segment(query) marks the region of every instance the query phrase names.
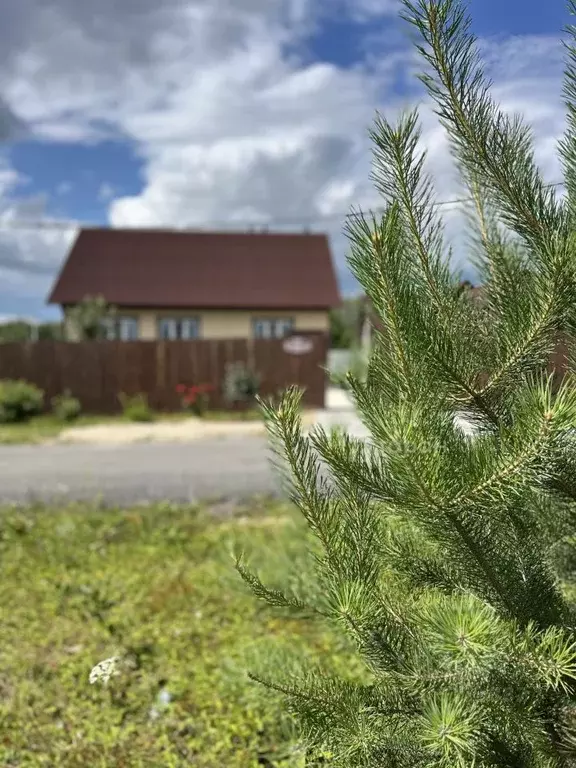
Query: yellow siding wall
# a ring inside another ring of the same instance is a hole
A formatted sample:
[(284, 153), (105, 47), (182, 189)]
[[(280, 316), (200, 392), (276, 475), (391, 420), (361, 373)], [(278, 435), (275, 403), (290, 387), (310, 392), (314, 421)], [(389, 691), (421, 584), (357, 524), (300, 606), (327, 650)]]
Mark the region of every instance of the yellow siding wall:
[[(259, 317), (268, 318), (279, 317), (294, 318), (295, 331), (316, 331), (329, 332), (329, 313), (325, 311), (269, 311), (256, 312), (228, 310), (203, 310), (199, 311), (189, 310), (183, 311), (165, 310), (126, 310), (118, 309), (118, 315), (124, 315), (138, 318), (140, 338), (144, 340), (153, 340), (157, 338), (157, 320), (161, 317), (195, 316), (200, 318), (200, 329), (201, 339), (251, 338), (252, 334), (252, 319)], [(77, 335), (65, 316), (66, 339), (77, 340)]]
[(329, 331), (329, 320), (327, 312), (295, 312), (267, 311), (257, 312), (231, 311), (203, 311), (196, 313), (200, 318), (201, 334), (202, 338), (212, 339), (233, 338), (250, 338), (252, 334), (252, 320), (258, 317), (269, 318), (294, 318), (295, 330), (324, 331)]
[(156, 313), (152, 311), (143, 311), (138, 315), (139, 323), (139, 329), (140, 339), (145, 340), (155, 340), (157, 336), (157, 326)]

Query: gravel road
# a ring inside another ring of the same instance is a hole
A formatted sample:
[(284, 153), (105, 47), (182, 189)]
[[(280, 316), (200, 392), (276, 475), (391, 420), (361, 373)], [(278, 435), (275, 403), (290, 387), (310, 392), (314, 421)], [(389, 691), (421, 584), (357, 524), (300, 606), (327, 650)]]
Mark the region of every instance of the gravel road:
[[(271, 455), (266, 437), (245, 435), (240, 437), (227, 435), (187, 442), (157, 442), (116, 445), (59, 444), (37, 446), (0, 446), (0, 504), (84, 500), (97, 500), (106, 505), (127, 505), (163, 500), (182, 503), (213, 499), (240, 499), (255, 495), (281, 495), (281, 485), (270, 463)], [(339, 424), (355, 437), (366, 438), (368, 432), (349, 409), (327, 411), (320, 421), (327, 429)], [(470, 425), (460, 420), (460, 426), (471, 435)]]
[(186, 502), (206, 499), (244, 498), (252, 495), (280, 493), (279, 483), (270, 465), (270, 455), (266, 439), (259, 437), (230, 438), (226, 437), (186, 443), (148, 443), (118, 446), (69, 445), (31, 446), (0, 446), (0, 503), (58, 502), (64, 500), (98, 500), (105, 505), (130, 504), (159, 500)]

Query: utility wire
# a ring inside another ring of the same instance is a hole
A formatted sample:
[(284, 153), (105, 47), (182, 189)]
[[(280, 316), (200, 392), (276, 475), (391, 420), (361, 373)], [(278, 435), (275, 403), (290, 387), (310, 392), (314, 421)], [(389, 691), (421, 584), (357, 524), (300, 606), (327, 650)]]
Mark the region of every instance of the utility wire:
[[(114, 229), (108, 225), (104, 225), (72, 220), (64, 220), (0, 219), (0, 230), (69, 230), (94, 228), (103, 229)], [(347, 213), (343, 212), (326, 215), (319, 214), (314, 216), (288, 217), (275, 218), (271, 224), (254, 222), (245, 223), (245, 227), (255, 229), (266, 229), (277, 224), (288, 223), (308, 223), (360, 217), (362, 213)], [(178, 231), (196, 231), (208, 226), (215, 227), (228, 227), (233, 223), (229, 221), (210, 221), (196, 227), (174, 228)], [(470, 197), (463, 197), (449, 200), (433, 202), (430, 206), (434, 208), (457, 205), (475, 201)], [(564, 185), (563, 180), (545, 185), (545, 188), (556, 188)], [(370, 212), (376, 213), (386, 211), (384, 207), (369, 208)], [(168, 229), (165, 227), (157, 227), (157, 229)]]

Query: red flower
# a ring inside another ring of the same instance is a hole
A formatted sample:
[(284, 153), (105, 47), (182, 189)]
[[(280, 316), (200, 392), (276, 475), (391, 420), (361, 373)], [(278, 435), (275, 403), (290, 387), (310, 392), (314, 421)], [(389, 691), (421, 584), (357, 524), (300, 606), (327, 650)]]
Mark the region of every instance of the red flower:
[(184, 405), (190, 405), (196, 402), (199, 395), (206, 394), (216, 389), (212, 384), (201, 384), (189, 386), (181, 384), (176, 387), (177, 394), (182, 395), (182, 401)]

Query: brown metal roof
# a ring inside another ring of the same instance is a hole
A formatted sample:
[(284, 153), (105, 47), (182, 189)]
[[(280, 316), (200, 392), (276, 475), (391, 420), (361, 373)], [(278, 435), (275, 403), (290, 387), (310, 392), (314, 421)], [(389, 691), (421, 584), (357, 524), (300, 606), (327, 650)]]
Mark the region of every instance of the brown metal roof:
[(86, 229), (79, 233), (48, 300), (52, 304), (75, 304), (87, 296), (102, 295), (112, 305), (139, 307), (270, 309), (325, 309), (339, 304), (340, 298), (327, 236), (318, 234), (182, 232), (152, 230)]

